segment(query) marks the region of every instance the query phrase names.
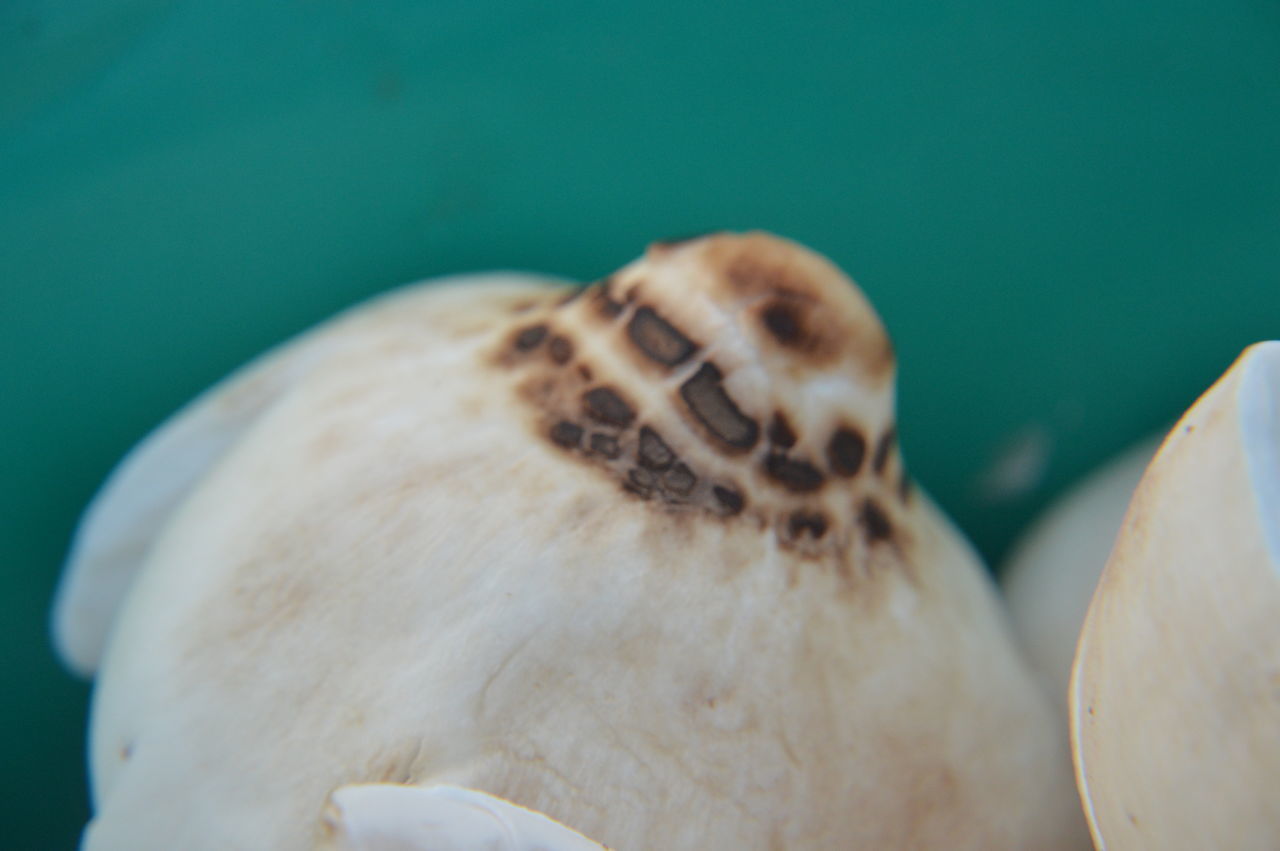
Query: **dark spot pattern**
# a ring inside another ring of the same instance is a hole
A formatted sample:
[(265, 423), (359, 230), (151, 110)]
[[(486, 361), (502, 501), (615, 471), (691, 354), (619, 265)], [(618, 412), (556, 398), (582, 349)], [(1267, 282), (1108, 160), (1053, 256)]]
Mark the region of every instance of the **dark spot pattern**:
[(575, 448), (579, 446), (584, 430), (581, 426), (573, 422), (562, 420), (553, 425), (550, 431), (550, 437), (557, 445), (567, 448)]
[(661, 437), (650, 426), (643, 426), (640, 431), (638, 454), (637, 460), (642, 467), (656, 471), (661, 471), (669, 469), (676, 459), (675, 454)]
[(613, 299), (610, 293), (610, 281), (607, 279), (601, 283), (595, 297), (595, 301), (600, 314), (606, 318), (615, 318), (621, 315), (624, 310), (624, 305)]
[(591, 435), (589, 443), (591, 450), (611, 460), (618, 458), (621, 454), (621, 448), (617, 440), (614, 436), (598, 432)]
[(802, 343), (804, 336), (804, 330), (802, 321), (796, 308), (792, 305), (785, 302), (776, 301), (765, 308), (761, 316), (764, 326), (777, 341), (786, 346), (796, 346)]
[(840, 476), (851, 477), (857, 474), (860, 469), (866, 453), (866, 443), (861, 434), (852, 429), (841, 427), (834, 432), (827, 445), (827, 460), (832, 470)]
[(616, 391), (606, 387), (592, 389), (583, 395), (583, 406), (587, 415), (598, 422), (625, 428), (631, 424), (635, 417), (635, 412)]
[[(674, 516), (690, 511), (728, 523), (744, 522), (805, 559), (836, 557), (839, 576), (851, 581), (859, 575), (850, 560), (866, 555), (865, 547), (886, 544), (906, 558), (913, 538), (896, 527), (908, 512), (912, 483), (897, 452), (895, 427), (871, 430), (840, 400), (821, 399), (793, 411), (775, 397), (738, 395), (738, 374), (728, 372), (705, 353), (715, 328), (678, 309), (679, 293), (653, 301), (642, 272), (626, 271), (585, 288), (556, 294), (569, 308), (564, 314), (535, 312), (510, 317), (492, 360), (496, 366), (525, 372), (517, 388), (520, 398), (535, 407), (542, 439), (608, 478), (616, 488), (638, 498), (632, 508)], [(824, 306), (821, 288), (808, 287), (806, 266), (760, 251), (740, 259), (723, 252), (707, 254), (716, 293), (737, 299), (735, 311), (748, 305), (748, 340), (785, 362), (785, 371), (770, 378), (803, 383), (849, 353), (861, 337)], [(671, 263), (666, 247), (657, 243), (648, 262)], [(590, 358), (596, 348), (621, 347), (599, 363)], [(833, 415), (838, 418), (820, 433), (807, 430)], [(649, 393), (666, 392), (665, 406)], [(752, 482), (747, 489), (731, 464)]]
[(798, 439), (786, 416), (780, 411), (776, 411), (773, 416), (768, 429), (768, 438), (771, 443), (783, 449), (789, 449), (793, 447)]
[(818, 469), (806, 461), (790, 458), (780, 453), (770, 453), (765, 460), (764, 469), (768, 476), (794, 492), (810, 492), (818, 490), (826, 479)]
[(896, 427), (890, 426), (888, 430), (882, 435), (877, 444), (873, 460), (873, 469), (877, 475), (881, 475), (885, 472), (892, 448), (896, 440)]
[(869, 543), (875, 543), (893, 538), (893, 526), (888, 516), (883, 509), (871, 499), (866, 499), (863, 504), (859, 519)]
[(797, 511), (792, 513), (788, 521), (788, 532), (793, 539), (798, 538), (803, 534), (807, 534), (814, 539), (819, 539), (824, 536), (828, 528), (828, 522), (825, 516), (820, 513)]
[(745, 499), (739, 490), (717, 485), (712, 488), (713, 495), (721, 507), (729, 514), (738, 514), (745, 508)]
[(682, 462), (676, 462), (663, 477), (663, 485), (672, 492), (682, 496), (687, 495), (697, 483), (697, 478), (690, 468)]
[(647, 499), (651, 497), (656, 480), (653, 472), (640, 468), (633, 468), (628, 471), (627, 479), (623, 486), (626, 490)]
[(641, 352), (654, 361), (668, 367), (676, 366), (686, 361), (698, 350), (698, 346), (650, 307), (642, 306), (637, 309), (627, 324), (628, 336)]
[(742, 413), (721, 384), (723, 375), (713, 363), (703, 363), (695, 374), (680, 386), (680, 395), (691, 412), (716, 438), (734, 449), (749, 449), (756, 444), (759, 434), (759, 426), (754, 420)]
[(567, 364), (573, 358), (574, 348), (571, 342), (567, 338), (557, 335), (552, 337), (548, 344), (548, 351), (553, 362), (559, 365)]
[(535, 348), (541, 343), (548, 333), (548, 329), (545, 323), (531, 326), (520, 331), (515, 338), (514, 346), (518, 351), (526, 352)]
[(656, 476), (650, 471), (639, 467), (630, 469), (628, 476), (629, 480), (635, 485), (646, 488), (652, 488), (656, 481)]

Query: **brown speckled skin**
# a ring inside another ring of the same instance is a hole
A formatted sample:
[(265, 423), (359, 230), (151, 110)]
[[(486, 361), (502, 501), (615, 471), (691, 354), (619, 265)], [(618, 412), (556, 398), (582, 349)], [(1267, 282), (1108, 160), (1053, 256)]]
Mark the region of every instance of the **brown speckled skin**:
[[(781, 545), (808, 555), (835, 555), (840, 575), (853, 576), (868, 543), (911, 544), (891, 515), (905, 509), (909, 490), (884, 484), (863, 466), (867, 433), (879, 434), (872, 465), (881, 478), (895, 462), (904, 477), (893, 436), (893, 350), (877, 317), (849, 280), (826, 260), (770, 235), (719, 235), (651, 246), (644, 258), (586, 289), (582, 297), (522, 313), (493, 359), (518, 377), (521, 398), (532, 409), (533, 427), (580, 461), (610, 472), (628, 495), (657, 501), (667, 512), (700, 511), (773, 529)], [(678, 466), (675, 485), (643, 459), (644, 433), (669, 447)], [(579, 363), (557, 357), (541, 339), (550, 327), (556, 339), (574, 340)], [(872, 536), (860, 535), (863, 501), (874, 494)], [(716, 490), (743, 494), (742, 505), (726, 506)], [(809, 383), (821, 383), (821, 392), (807, 393)]]
[[(382, 780), (468, 785), (535, 808), (616, 849), (1051, 849), (1080, 847), (1075, 801), (1056, 718), (1016, 656), (989, 587), (971, 552), (922, 493), (902, 498), (902, 462), (894, 447), (877, 475), (869, 457), (832, 468), (831, 438), (845, 428), (871, 445), (893, 427), (893, 352), (878, 319), (851, 282), (820, 257), (775, 237), (751, 233), (665, 244), (577, 297), (531, 283), (413, 290), (359, 311), (331, 327), (324, 356), (251, 424), (161, 529), (113, 637), (95, 703), (93, 751), (96, 815), (86, 848), (310, 848), (327, 794), (342, 784)], [(749, 448), (721, 440), (690, 407), (680, 388), (706, 364), (714, 364), (724, 396), (759, 429)], [(812, 467), (819, 484), (791, 487), (772, 458)], [(645, 307), (681, 336), (649, 323), (638, 346), (627, 327)], [(780, 303), (789, 310), (782, 340), (763, 317)], [(549, 345), (559, 337), (570, 347), (563, 359)], [(790, 435), (769, 426), (781, 411)]]

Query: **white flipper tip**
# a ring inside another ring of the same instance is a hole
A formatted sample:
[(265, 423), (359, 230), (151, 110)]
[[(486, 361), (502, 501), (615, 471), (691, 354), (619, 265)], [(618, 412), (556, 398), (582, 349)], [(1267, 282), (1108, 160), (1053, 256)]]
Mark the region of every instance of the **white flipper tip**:
[(345, 785), (332, 793), (323, 816), (324, 837), (319, 848), (340, 851), (604, 851), (602, 845), (541, 814), (480, 791), (446, 785), (423, 787), (383, 783)]

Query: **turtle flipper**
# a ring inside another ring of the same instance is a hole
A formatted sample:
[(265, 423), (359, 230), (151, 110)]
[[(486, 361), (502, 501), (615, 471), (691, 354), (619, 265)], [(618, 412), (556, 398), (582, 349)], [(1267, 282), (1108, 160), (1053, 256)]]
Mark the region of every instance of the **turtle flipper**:
[[(95, 674), (113, 621), (154, 540), (187, 495), (277, 400), (342, 346), (345, 339), (364, 333), (424, 300), (463, 310), (472, 303), (503, 302), (563, 281), (521, 273), (496, 273), (459, 276), (411, 285), (366, 302), (266, 352), (195, 398), (144, 438), (115, 468), (80, 520), (57, 592), (52, 613), (52, 632), (57, 652), (66, 666), (86, 678)], [(478, 300), (470, 296), (478, 287), (487, 290), (490, 298)], [(424, 336), (439, 335), (442, 330), (423, 324)], [(456, 320), (458, 309), (440, 311)]]
[(332, 793), (323, 821), (324, 836), (318, 847), (327, 851), (604, 851), (602, 845), (541, 814), (487, 793), (450, 785), (423, 787), (383, 783), (347, 785)]

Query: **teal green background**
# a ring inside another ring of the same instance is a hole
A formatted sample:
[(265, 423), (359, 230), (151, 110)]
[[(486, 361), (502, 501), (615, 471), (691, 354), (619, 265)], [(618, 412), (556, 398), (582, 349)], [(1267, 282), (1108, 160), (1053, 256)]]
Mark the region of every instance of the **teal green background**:
[[(910, 466), (993, 561), (1037, 508), (1087, 468), (1181, 412), (1248, 343), (1280, 334), (1280, 4), (1270, 0), (743, 2), (547, 3), (450, 0), (435, 3), (41, 2), (0, 3), (0, 401), (4, 430), (0, 525), (3, 542), (3, 845), (14, 848), (69, 848), (86, 816), (82, 742), (88, 689), (59, 670), (48, 648), (45, 610), (77, 514), (116, 459), (165, 414), (254, 353), (359, 299), (412, 278), (508, 266), (592, 279), (634, 257), (651, 239), (719, 228), (767, 228), (817, 247), (856, 277), (881, 311), (899, 347), (902, 438)], [(1012, 489), (991, 487), (987, 471), (1008, 446), (1038, 447), (1044, 473)]]

